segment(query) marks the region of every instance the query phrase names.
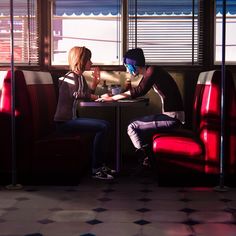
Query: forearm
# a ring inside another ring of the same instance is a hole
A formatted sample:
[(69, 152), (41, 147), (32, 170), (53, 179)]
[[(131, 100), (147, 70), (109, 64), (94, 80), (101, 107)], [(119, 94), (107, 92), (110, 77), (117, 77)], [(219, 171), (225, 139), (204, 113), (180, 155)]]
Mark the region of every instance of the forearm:
[(112, 96), (112, 100), (116, 101), (117, 100), (128, 98), (130, 97), (130, 91), (126, 91), (126, 92)]

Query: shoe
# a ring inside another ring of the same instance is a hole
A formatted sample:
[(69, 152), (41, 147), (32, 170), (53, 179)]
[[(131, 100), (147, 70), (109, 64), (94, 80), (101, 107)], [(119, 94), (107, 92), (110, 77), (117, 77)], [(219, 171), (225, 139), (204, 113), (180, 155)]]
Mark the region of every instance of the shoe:
[(106, 180), (112, 180), (115, 178), (113, 176), (103, 171), (101, 167), (100, 169), (91, 176), (94, 178)]
[(105, 165), (104, 164), (102, 168), (101, 166), (101, 170), (106, 173), (110, 175), (113, 175), (117, 173), (117, 171), (108, 167)]
[(151, 163), (150, 162), (149, 157), (145, 157), (142, 164), (143, 166), (151, 168), (149, 167), (151, 167)]

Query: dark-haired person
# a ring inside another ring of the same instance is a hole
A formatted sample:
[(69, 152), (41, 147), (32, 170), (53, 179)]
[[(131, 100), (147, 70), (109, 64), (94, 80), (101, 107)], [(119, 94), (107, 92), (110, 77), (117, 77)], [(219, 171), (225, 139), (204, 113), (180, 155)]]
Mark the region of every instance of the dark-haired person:
[(93, 75), (93, 80), (90, 88), (83, 74), (84, 70), (90, 70), (92, 65), (91, 58), (92, 55), (90, 50), (85, 47), (79, 47), (75, 46), (69, 51), (68, 58), (70, 69), (69, 73), (66, 73), (59, 85), (59, 95), (57, 107), (54, 119), (56, 123), (58, 131), (63, 133), (84, 132), (94, 133), (95, 135), (93, 143), (92, 162), (92, 177), (100, 179), (113, 179), (113, 174), (115, 171), (104, 165), (104, 147), (108, 130), (110, 125), (107, 121), (98, 119), (77, 117), (77, 112), (78, 100), (95, 100), (99, 97), (94, 94), (96, 88), (100, 80), (100, 72), (98, 68), (95, 68)]
[(127, 132), (135, 148), (143, 153), (144, 155), (143, 165), (150, 165), (151, 147), (151, 143), (152, 135), (161, 130), (165, 130), (177, 127), (184, 123), (184, 111), (182, 98), (176, 82), (169, 73), (159, 66), (146, 66), (145, 61), (145, 57), (142, 48), (137, 48), (128, 50), (124, 56), (124, 64), (129, 72), (132, 76), (143, 75), (137, 87), (131, 87), (128, 91), (111, 97), (107, 96), (100, 98), (104, 101), (108, 101), (117, 100), (130, 97), (135, 98), (145, 95), (151, 88), (160, 96), (162, 104), (162, 113), (150, 115), (134, 119), (128, 126)]

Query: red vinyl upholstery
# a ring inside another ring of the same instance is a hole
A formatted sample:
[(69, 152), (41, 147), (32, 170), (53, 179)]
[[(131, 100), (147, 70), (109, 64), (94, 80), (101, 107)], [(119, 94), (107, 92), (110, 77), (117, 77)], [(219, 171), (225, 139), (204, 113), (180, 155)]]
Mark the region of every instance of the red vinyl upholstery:
[[(171, 171), (180, 172), (185, 171), (190, 172), (194, 170), (201, 173), (210, 174), (215, 174), (219, 173), (220, 147), (221, 125), (221, 72), (214, 70), (200, 73), (195, 90), (193, 110), (193, 130), (186, 130), (182, 129), (176, 130), (170, 133), (158, 133), (153, 136), (153, 152), (161, 171), (163, 166), (163, 172), (171, 170), (166, 165), (172, 165), (175, 167)], [(234, 82), (231, 74), (228, 70), (226, 73), (226, 88), (225, 111), (225, 152), (224, 156), (225, 160), (225, 168), (228, 173), (232, 174), (236, 173), (236, 96)]]
[[(50, 177), (46, 180), (50, 182), (50, 179), (62, 177), (65, 179), (70, 176), (74, 176), (79, 177), (87, 165), (89, 160), (88, 137), (79, 135), (60, 136), (56, 133), (53, 120), (57, 102), (56, 92), (56, 88), (54, 84), (50, 72), (15, 70), (15, 107), (16, 129), (16, 145), (17, 171), (22, 181), (30, 182), (30, 178), (37, 178)], [(4, 78), (0, 103), (0, 114), (4, 114), (9, 123), (1, 128), (1, 134), (3, 129), (5, 144), (7, 145), (6, 149), (11, 149), (11, 138), (9, 138), (11, 131), (10, 118), (11, 120), (11, 74), (9, 70)], [(8, 155), (0, 158), (11, 162), (11, 157)], [(8, 164), (7, 166), (7, 172), (10, 172)], [(0, 126), (4, 120), (0, 119)]]

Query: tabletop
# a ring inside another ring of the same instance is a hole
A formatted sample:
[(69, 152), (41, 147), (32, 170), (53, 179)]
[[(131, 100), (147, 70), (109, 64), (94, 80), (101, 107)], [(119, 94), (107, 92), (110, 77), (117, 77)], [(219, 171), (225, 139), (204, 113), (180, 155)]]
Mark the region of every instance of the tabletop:
[(143, 103), (146, 105), (150, 104), (149, 103), (149, 98), (141, 97), (140, 98), (132, 99), (123, 99), (115, 101), (107, 101), (103, 102), (99, 101), (100, 102), (94, 101), (81, 101), (80, 104), (81, 107), (95, 106), (98, 107), (100, 106), (105, 107), (114, 107), (131, 106), (138, 104)]

